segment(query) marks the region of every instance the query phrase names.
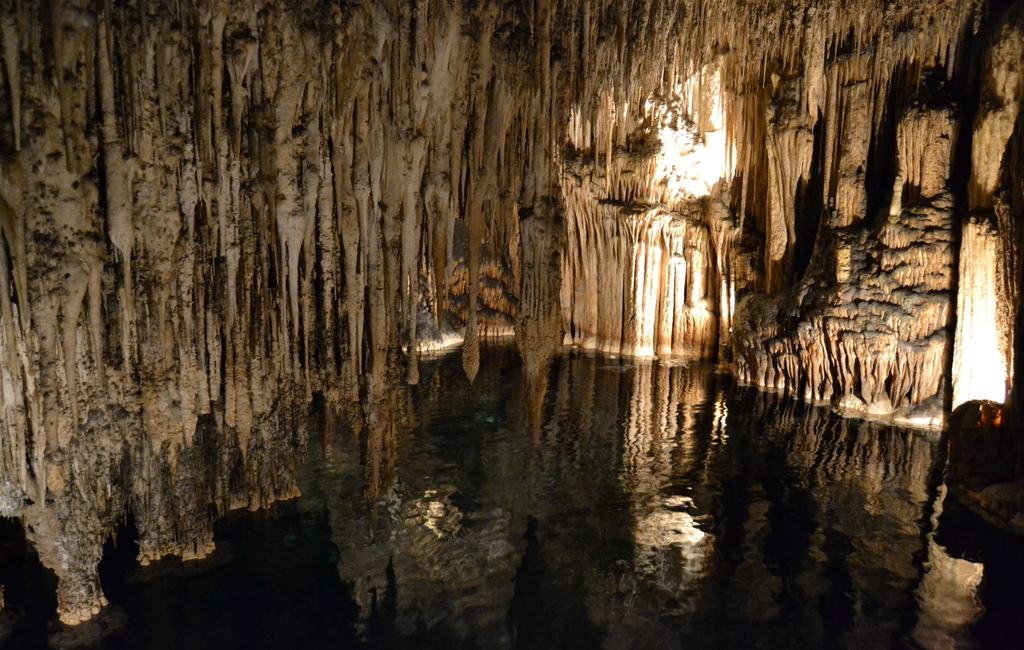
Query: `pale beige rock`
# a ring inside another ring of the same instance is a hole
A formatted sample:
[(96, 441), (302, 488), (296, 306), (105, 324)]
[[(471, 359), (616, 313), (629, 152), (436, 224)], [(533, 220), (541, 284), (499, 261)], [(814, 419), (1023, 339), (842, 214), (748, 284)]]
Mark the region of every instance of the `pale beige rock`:
[(996, 225), (984, 218), (974, 218), (964, 224), (961, 232), (960, 263), (957, 308), (957, 332), (952, 371), (953, 395), (952, 408), (971, 400), (990, 400), (1001, 404), (1006, 401), (1010, 372), (1009, 363), (1012, 357), (1007, 338), (1013, 327), (1013, 319), (1007, 320), (998, 288), (1002, 269), (1000, 233)]
[[(1019, 207), (1013, 197), (1013, 181), (1005, 188), (1006, 165), (1010, 164), (1011, 138), (1015, 131), (1024, 91), (1024, 76), (1021, 68), (1024, 55), (1024, 5), (1017, 3), (999, 25), (986, 54), (986, 71), (982, 81), (981, 102), (974, 124), (971, 175), (968, 186), (970, 217), (962, 226), (957, 305), (958, 319), (952, 369), (953, 408), (972, 400), (988, 400), (1004, 404), (1012, 392), (1016, 325), (1019, 305), (1021, 250), (1024, 231), (1019, 224)], [(1001, 189), (1008, 190), (1005, 196), (999, 193)]]
[[(890, 419), (916, 426), (933, 427), (943, 424), (946, 365), (952, 346), (947, 328), (951, 319), (954, 270), (952, 197), (943, 189), (951, 159), (951, 136), (957, 123), (950, 111), (918, 108), (906, 112), (898, 127), (899, 178), (911, 178), (917, 199), (893, 213), (909, 196), (903, 190), (875, 234), (856, 227), (821, 230), (812, 262), (804, 278), (780, 297), (752, 296), (742, 302), (736, 313), (736, 372), (741, 381), (812, 400), (831, 400), (840, 411)], [(929, 134), (926, 143), (920, 143), (922, 130)]]

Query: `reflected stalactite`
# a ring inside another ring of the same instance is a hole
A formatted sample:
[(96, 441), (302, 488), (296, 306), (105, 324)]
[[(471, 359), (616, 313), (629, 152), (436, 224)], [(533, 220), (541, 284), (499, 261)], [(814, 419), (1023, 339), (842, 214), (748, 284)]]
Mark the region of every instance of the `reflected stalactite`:
[[(393, 481), (378, 492), (375, 516), (350, 498), (362, 488), (361, 452), (346, 429), (329, 433), (328, 453), (301, 472), (304, 502), (330, 510), (332, 536), (339, 549), (338, 571), (361, 606), (363, 638), (419, 638), (515, 647), (517, 639), (552, 638), (570, 628), (593, 645), (639, 639), (652, 647), (719, 643), (785, 645), (785, 630), (798, 625), (808, 644), (874, 648), (897, 638), (923, 595), (914, 596), (924, 574), (919, 559), (929, 552), (924, 527), (933, 499), (934, 443), (908, 430), (841, 418), (823, 408), (734, 388), (706, 364), (607, 359), (582, 352), (559, 358), (543, 405), (545, 417), (538, 437), (525, 407), (533, 398), (522, 389), (525, 365), (512, 350), (491, 350), (471, 386), (456, 355), (422, 362), (420, 384), (407, 388), (409, 407), (397, 418)], [(394, 621), (386, 632), (375, 621), (386, 593), (394, 593)], [(524, 597), (541, 599), (526, 607)]]
[[(450, 465), (437, 455), (445, 452), (439, 446), (427, 454), (413, 453), (404, 464), (396, 461), (396, 452), (414, 449), (429, 426), (459, 426), (456, 416), (467, 415), (466, 406), (455, 393), (472, 391), (464, 374), (453, 381), (450, 375), (438, 372), (436, 361), (424, 361), (420, 383), (413, 389), (399, 381), (391, 386), (391, 442), (377, 447), (380, 457), (369, 456), (364, 441), (354, 445), (350, 431), (343, 428), (329, 434), (328, 452), (324, 460), (332, 472), (355, 477), (352, 487), (362, 484), (362, 495), (373, 503), (353, 502), (348, 494), (329, 488), (315, 495), (325, 499), (330, 512), (332, 533), (340, 552), (338, 571), (343, 580), (353, 585), (353, 596), (361, 612), (359, 632), (370, 643), (415, 634), (427, 628), (449, 639), (462, 639), (469, 631), (484, 647), (510, 647), (504, 617), (512, 597), (511, 587), (516, 567), (517, 539), (524, 533), (501, 501), (481, 495), (483, 511), (465, 511), (461, 487), (449, 481), (431, 482), (430, 477)], [(379, 468), (381, 480), (373, 494), (367, 491), (368, 464), (376, 462), (390, 467), (387, 478)], [(496, 363), (483, 366), (473, 385), (495, 381)], [(448, 373), (462, 367), (460, 357), (448, 356)], [(511, 466), (501, 484), (522, 473), (522, 467)], [(476, 426), (491, 427), (490, 421), (473, 421), (468, 435), (477, 436)], [(388, 621), (378, 620), (385, 610), (390, 612)], [(378, 420), (385, 414), (378, 408)]]
[(781, 610), (780, 598), (783, 590), (783, 583), (780, 577), (774, 574), (768, 566), (765, 554), (765, 546), (772, 532), (769, 522), (771, 511), (771, 504), (763, 498), (761, 486), (754, 485), (750, 492), (746, 519), (743, 524), (744, 539), (741, 563), (736, 568), (732, 579), (738, 584), (743, 585), (743, 592), (735, 594), (729, 606), (737, 611), (738, 616), (743, 620), (753, 623), (764, 623), (772, 620), (778, 616)]
[(563, 327), (559, 305), (561, 286), (560, 269), (564, 236), (564, 226), (560, 206), (542, 202), (520, 222), (520, 232), (522, 256), (522, 299), (516, 326), (516, 344), (523, 362), (522, 376), (531, 438), (539, 439), (542, 423), (543, 404), (547, 393), (552, 362), (562, 347)]
[[(916, 557), (927, 548), (921, 529), (929, 498), (935, 445), (917, 434), (868, 422), (839, 418), (823, 409), (766, 396), (758, 400), (766, 441), (783, 453), (796, 485), (808, 490), (816, 524), (801, 542), (806, 549), (795, 582), (804, 600), (801, 623), (810, 635), (827, 633), (832, 622), (822, 619), (823, 608), (837, 605), (824, 602), (829, 592), (848, 580), (847, 623), (837, 638), (844, 647), (872, 647), (882, 644), (900, 629), (899, 612), (912, 602), (910, 591), (920, 578)], [(834, 552), (842, 548), (842, 566), (835, 565)], [(755, 508), (757, 522), (766, 514)]]
[(967, 648), (973, 646), (968, 634), (969, 627), (980, 617), (984, 610), (978, 594), (984, 572), (984, 565), (964, 559), (951, 557), (947, 549), (939, 544), (935, 539), (948, 488), (943, 484), (938, 490), (930, 520), (932, 530), (927, 533), (927, 559), (924, 566), (925, 572), (920, 584), (915, 591), (915, 595), (920, 604), (921, 613), (912, 633), (914, 639), (923, 649), (930, 650), (944, 648)]
[(360, 450), (360, 462), (363, 469), (363, 501), (375, 518), (380, 500), (391, 489), (395, 476), (395, 462), (397, 431), (400, 426), (408, 426), (409, 401), (408, 386), (396, 373), (388, 373), (381, 379), (371, 380), (366, 401), (348, 412), (348, 423), (352, 428)]
[(696, 421), (695, 414), (702, 411), (712, 396), (707, 376), (700, 368), (640, 361), (632, 370), (631, 398), (625, 418), (622, 488), (629, 498), (633, 520), (634, 570), (651, 582), (659, 593), (678, 601), (678, 614), (696, 609), (696, 598), (701, 593), (698, 587), (708, 571), (709, 558), (714, 548), (714, 537), (695, 520), (694, 496), (672, 494), (673, 478), (694, 471), (701, 461), (698, 437), (705, 422)]

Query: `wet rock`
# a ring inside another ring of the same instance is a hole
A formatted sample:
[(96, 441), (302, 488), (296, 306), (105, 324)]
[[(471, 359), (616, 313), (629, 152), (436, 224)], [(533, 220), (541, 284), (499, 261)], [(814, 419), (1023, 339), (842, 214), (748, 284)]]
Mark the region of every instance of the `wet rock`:
[(1019, 536), (1024, 536), (1024, 481), (1014, 481), (994, 484), (972, 490), (961, 487), (954, 488), (952, 492), (955, 497), (993, 526), (1007, 530)]
[(9, 608), (0, 608), (0, 645), (14, 632), (16, 627), (23, 616), (20, 611)]
[(749, 296), (737, 308), (734, 327), (735, 367), (739, 379), (774, 391), (815, 401), (832, 401), (839, 411), (890, 419), (914, 426), (941, 426), (946, 382), (945, 369), (951, 346), (948, 327), (953, 312), (950, 302), (953, 274), (952, 196), (942, 193), (887, 217), (876, 236), (859, 228), (823, 229), (806, 275), (795, 287), (775, 296)]
[(52, 624), (48, 634), (48, 646), (55, 650), (70, 650), (94, 648), (101, 647), (105, 638), (124, 627), (128, 621), (126, 614), (119, 608), (115, 606), (106, 606), (99, 612), (80, 624), (69, 625), (62, 622)]
[(219, 542), (215, 548), (201, 558), (164, 557), (154, 562), (136, 567), (130, 571), (125, 580), (129, 584), (135, 584), (167, 578), (188, 578), (205, 574), (214, 571), (232, 561), (233, 557), (230, 547), (226, 542)]
[(1001, 426), (1005, 411), (1001, 404), (989, 401), (973, 401), (960, 405), (951, 415), (948, 430), (948, 457), (945, 478), (948, 484), (974, 489), (1003, 482), (1013, 477), (1016, 459), (1016, 443), (1011, 432)]

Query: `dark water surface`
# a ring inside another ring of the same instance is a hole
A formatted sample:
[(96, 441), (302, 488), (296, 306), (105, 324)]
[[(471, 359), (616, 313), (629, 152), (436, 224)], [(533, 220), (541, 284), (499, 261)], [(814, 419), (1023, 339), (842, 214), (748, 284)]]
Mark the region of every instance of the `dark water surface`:
[[(380, 460), (379, 498), (368, 507), (359, 441), (345, 425), (330, 426), (311, 446), (311, 456), (297, 479), (304, 496), (265, 513), (234, 515), (216, 526), (219, 559), (189, 574), (178, 571), (140, 581), (130, 525), (108, 549), (101, 571), (105, 592), (128, 622), (101, 643), (107, 648), (792, 648), (989, 647), (1024, 648), (1024, 550), (1017, 540), (993, 531), (943, 497), (939, 441), (908, 430), (837, 417), (827, 410), (736, 388), (710, 366), (629, 362), (576, 354), (556, 360), (538, 432), (530, 430), (515, 351), (498, 348), (484, 358), (480, 374), (470, 387), (457, 354), (421, 365), (421, 384), (404, 389), (394, 457)], [(26, 613), (6, 647), (44, 647), (55, 604), (53, 579), (37, 565), (14, 525), (0, 530), (0, 582), (7, 581), (9, 602)]]

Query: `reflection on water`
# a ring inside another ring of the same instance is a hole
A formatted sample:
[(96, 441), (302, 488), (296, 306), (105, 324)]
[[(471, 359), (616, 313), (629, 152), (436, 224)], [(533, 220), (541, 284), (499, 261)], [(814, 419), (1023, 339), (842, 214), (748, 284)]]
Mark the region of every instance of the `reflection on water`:
[[(524, 388), (546, 382), (524, 382), (514, 350), (491, 350), (471, 386), (456, 355), (422, 363), (417, 386), (394, 383), (349, 424), (323, 402), (316, 404), (309, 460), (295, 477), (303, 495), (265, 517), (247, 515), (214, 527), (218, 561), (137, 569), (131, 529), (106, 550), (103, 589), (127, 617), (126, 627), (105, 639), (106, 648), (639, 648), (968, 648), (977, 628), (993, 639), (1006, 633), (983, 618), (984, 580), (1012, 581), (979, 552), (965, 558), (971, 542), (942, 535), (944, 505), (938, 444), (914, 432), (835, 416), (825, 409), (736, 388), (708, 365), (613, 360), (574, 353), (554, 361), (543, 401)], [(14, 635), (45, 642), (45, 623), (53, 617), (53, 583), (37, 566), (15, 580), (0, 554), (0, 583), (8, 584), (8, 619), (0, 619), (0, 638), (13, 612), (28, 613)], [(0, 528), (0, 548), (26, 549), (25, 540), (6, 546)]]
[[(732, 388), (708, 366), (610, 361), (580, 354), (561, 358), (553, 370), (539, 436), (532, 435), (514, 354), (497, 352), (482, 368), (473, 387), (462, 378), (455, 358), (422, 365), (420, 386), (409, 387), (395, 449), (394, 480), (369, 507), (358, 499), (361, 476), (358, 450), (347, 431), (335, 430), (299, 478), (305, 508), (327, 507), (341, 581), (353, 585), (361, 638), (372, 643), (406, 642), (438, 647), (532, 648), (553, 647), (657, 648), (704, 647), (888, 647), (915, 639), (951, 639), (950, 632), (930, 633), (950, 621), (921, 611), (940, 611), (949, 590), (920, 588), (926, 567), (937, 566), (932, 529), (936, 445), (913, 432), (837, 417), (823, 409)], [(976, 612), (966, 612), (952, 627), (968, 624)]]
[(918, 621), (913, 633), (914, 640), (923, 648), (952, 648), (972, 646), (968, 633), (969, 626), (984, 612), (977, 593), (984, 573), (984, 564), (950, 556), (948, 550), (936, 541), (936, 534), (946, 495), (944, 484), (939, 490), (931, 520), (931, 530), (927, 535), (928, 549), (924, 575), (916, 592), (920, 605)]

